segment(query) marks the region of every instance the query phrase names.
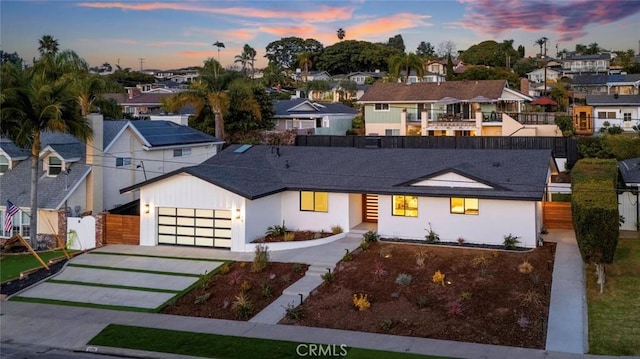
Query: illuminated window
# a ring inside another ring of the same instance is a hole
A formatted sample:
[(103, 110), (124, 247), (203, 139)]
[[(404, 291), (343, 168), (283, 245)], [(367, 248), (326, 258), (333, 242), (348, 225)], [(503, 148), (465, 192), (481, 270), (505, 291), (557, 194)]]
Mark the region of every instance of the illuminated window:
[(62, 169), (62, 162), (59, 158), (51, 156), (50, 158), (49, 156), (48, 175), (51, 176), (55, 176), (61, 173)]
[(323, 192), (301, 191), (300, 194), (300, 210), (303, 211), (328, 212), (328, 192)]
[(451, 198), (451, 204), (450, 209), (451, 213), (458, 214), (470, 214), (475, 215), (479, 214), (479, 202), (477, 198)]
[(394, 195), (393, 198), (393, 213), (391, 213), (395, 216), (416, 217), (418, 216), (418, 197), (414, 196)]

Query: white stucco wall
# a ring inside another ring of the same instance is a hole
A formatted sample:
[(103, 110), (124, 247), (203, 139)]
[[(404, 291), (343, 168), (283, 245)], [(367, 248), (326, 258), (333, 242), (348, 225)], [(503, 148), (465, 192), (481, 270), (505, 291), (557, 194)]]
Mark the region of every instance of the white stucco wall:
[[(246, 200), (245, 217), (245, 243), (249, 243), (260, 237), (264, 236), (269, 226), (282, 225), (281, 208), (281, 194), (275, 194), (270, 196), (265, 197), (254, 200)], [(289, 223), (285, 221), (285, 226), (289, 227)]]
[[(245, 198), (220, 188), (193, 176), (184, 174), (171, 177), (155, 183), (142, 187), (140, 193), (140, 204), (142, 209), (149, 203), (150, 213), (146, 214), (141, 209), (140, 222), (140, 245), (157, 245), (157, 207), (167, 207), (186, 208), (232, 210), (232, 222), (231, 226), (232, 236), (232, 250), (239, 250), (244, 249), (245, 231), (244, 232)], [(240, 209), (240, 219), (236, 218), (236, 208)], [(234, 248), (237, 243), (238, 247)]]
[[(184, 146), (191, 148), (191, 154), (183, 157), (173, 157), (173, 148), (160, 150), (145, 150), (141, 141), (131, 129), (126, 129), (109, 148), (104, 158), (104, 208), (110, 209), (118, 205), (124, 204), (137, 199), (137, 191), (121, 195), (118, 190), (145, 181), (145, 172), (148, 180), (168, 172), (187, 166), (198, 164), (216, 154), (216, 146), (198, 146), (194, 147)], [(116, 167), (116, 157), (131, 157), (131, 165)], [(145, 168), (136, 168), (142, 162)]]
[(282, 202), (281, 213), (287, 227), (291, 229), (300, 230), (304, 230), (319, 231), (323, 230), (329, 232), (334, 225), (339, 225), (345, 230), (349, 228), (349, 194), (341, 193), (328, 193), (328, 202), (329, 208), (328, 212), (300, 211), (300, 191), (286, 191), (281, 194)]
[(349, 200), (350, 204), (349, 209), (349, 227), (343, 227), (343, 230), (346, 232), (351, 228), (357, 225), (362, 222), (363, 218), (363, 195), (359, 194), (349, 194)]
[(431, 222), (433, 231), (440, 235), (440, 241), (455, 242), (460, 236), (468, 243), (502, 245), (505, 235), (512, 234), (519, 237), (519, 246), (530, 247), (535, 247), (536, 243), (539, 221), (536, 217), (537, 207), (536, 202), (479, 199), (479, 215), (450, 214), (450, 198), (440, 198), (420, 197), (418, 203), (418, 217), (410, 217), (392, 216), (391, 196), (380, 195), (379, 200), (379, 213), (378, 232), (381, 236), (391, 238), (396, 237), (410, 239), (424, 239)]

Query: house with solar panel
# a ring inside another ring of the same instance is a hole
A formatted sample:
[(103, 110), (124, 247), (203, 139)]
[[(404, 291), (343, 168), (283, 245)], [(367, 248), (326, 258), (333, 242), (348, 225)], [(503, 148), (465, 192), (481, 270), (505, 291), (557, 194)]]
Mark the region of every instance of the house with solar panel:
[[(38, 167), (38, 234), (48, 234), (57, 233), (66, 216), (79, 216), (83, 213), (99, 213), (137, 200), (137, 193), (120, 194), (119, 189), (159, 176), (185, 166), (196, 165), (215, 155), (223, 142), (214, 137), (189, 127), (165, 120), (151, 121), (103, 121), (102, 115), (93, 114), (89, 116), (94, 134), (93, 138), (85, 144), (69, 134), (43, 132), (41, 136), (41, 148)], [(4, 218), (4, 204), (9, 200), (22, 210), (14, 218), (14, 227), (11, 234), (0, 228), (0, 238), (7, 238), (18, 232), (27, 239), (30, 235), (29, 231), (31, 151), (17, 146), (4, 137), (0, 142), (0, 189), (0, 217)]]
[(121, 193), (140, 192), (140, 246), (171, 245), (225, 248), (240, 252), (252, 252), (255, 248), (255, 240), (263, 237), (269, 226), (285, 224), (290, 230), (331, 231), (331, 226), (340, 226), (345, 232), (332, 237), (307, 241), (269, 243), (271, 251), (326, 243), (349, 232), (358, 233), (375, 230), (383, 237), (417, 240), (424, 240), (429, 228), (438, 233), (442, 242), (456, 242), (460, 237), (467, 243), (502, 245), (506, 235), (517, 236), (522, 247), (536, 247), (543, 223), (543, 202), (551, 175), (558, 172), (550, 150), (505, 150), (409, 148), (376, 148), (244, 145), (232, 145), (198, 166), (185, 167), (123, 189)]

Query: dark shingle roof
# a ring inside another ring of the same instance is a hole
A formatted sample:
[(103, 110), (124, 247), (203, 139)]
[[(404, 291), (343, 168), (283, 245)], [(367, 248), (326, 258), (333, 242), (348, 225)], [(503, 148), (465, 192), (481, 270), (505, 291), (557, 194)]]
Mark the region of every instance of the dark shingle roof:
[[(299, 98), (301, 99), (283, 100), (275, 101), (273, 105), (274, 115), (275, 118), (280, 117), (288, 117), (297, 115), (308, 114), (357, 114), (357, 110), (353, 108), (340, 103), (312, 102), (306, 99)], [(295, 109), (295, 107), (304, 103), (307, 102), (309, 106), (302, 106), (302, 109)], [(310, 105), (314, 110), (309, 109)]]
[(103, 147), (105, 148), (114, 140), (116, 136), (128, 122), (128, 120), (104, 120), (103, 123)]
[(170, 146), (175, 145), (190, 144), (214, 142), (221, 142), (219, 139), (187, 126), (182, 126), (170, 121), (159, 120), (154, 121), (135, 120), (137, 121), (131, 121), (131, 125), (135, 127), (138, 132), (143, 136), (152, 147)]
[(422, 82), (410, 84), (400, 83), (389, 83), (377, 82), (372, 85), (358, 102), (393, 102), (416, 101), (434, 102), (446, 97), (452, 97), (461, 100), (469, 100), (477, 96), (483, 96), (492, 99), (497, 99), (501, 97), (504, 89), (507, 85), (506, 80), (473, 80), (469, 81), (451, 81), (438, 83), (432, 82)]
[(629, 159), (618, 162), (618, 167), (622, 176), (624, 182), (628, 185), (633, 184), (640, 185), (640, 156), (635, 158)]
[(25, 148), (21, 148), (17, 146), (11, 141), (5, 138), (0, 138), (0, 147), (6, 154), (10, 156), (12, 160), (20, 160), (29, 157), (30, 153), (29, 149)]
[(605, 75), (607, 74), (591, 75), (588, 74), (584, 75), (575, 75), (572, 80), (572, 85), (603, 85), (607, 83), (629, 82), (633, 82), (640, 81), (640, 74), (628, 74), (624, 75), (620, 74)]
[(54, 144), (48, 145), (66, 161), (70, 161), (74, 160), (76, 161), (84, 157), (85, 149), (85, 145), (79, 142), (75, 143), (63, 144)]
[(617, 97), (614, 95), (586, 95), (586, 105), (626, 105), (635, 106), (640, 105), (640, 95), (618, 95)]
[[(178, 170), (143, 183), (120, 190), (125, 192), (180, 173), (187, 173), (250, 199), (254, 199), (285, 190), (310, 190), (334, 192), (392, 194), (410, 194), (426, 196), (470, 196), (482, 198), (529, 200), (542, 200), (552, 153), (548, 150), (415, 149), (372, 149), (325, 147), (279, 147), (279, 157), (273, 146), (253, 146), (243, 153), (233, 153), (239, 146), (233, 145), (199, 165)], [(410, 186), (411, 183), (452, 171), (495, 188), (452, 188), (444, 184), (440, 187)]]

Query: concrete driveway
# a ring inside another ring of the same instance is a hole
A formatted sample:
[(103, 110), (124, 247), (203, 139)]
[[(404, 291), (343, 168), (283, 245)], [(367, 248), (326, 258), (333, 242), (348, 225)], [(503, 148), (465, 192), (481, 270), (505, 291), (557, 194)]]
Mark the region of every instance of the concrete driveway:
[(69, 261), (64, 269), (55, 276), (11, 297), (10, 299), (29, 301), (48, 301), (54, 304), (67, 304), (71, 305), (86, 303), (106, 308), (114, 306), (153, 311), (198, 281), (200, 275), (211, 272), (221, 265), (223, 261), (201, 258), (179, 258), (133, 254), (130, 247), (125, 246), (105, 247), (78, 256)]

